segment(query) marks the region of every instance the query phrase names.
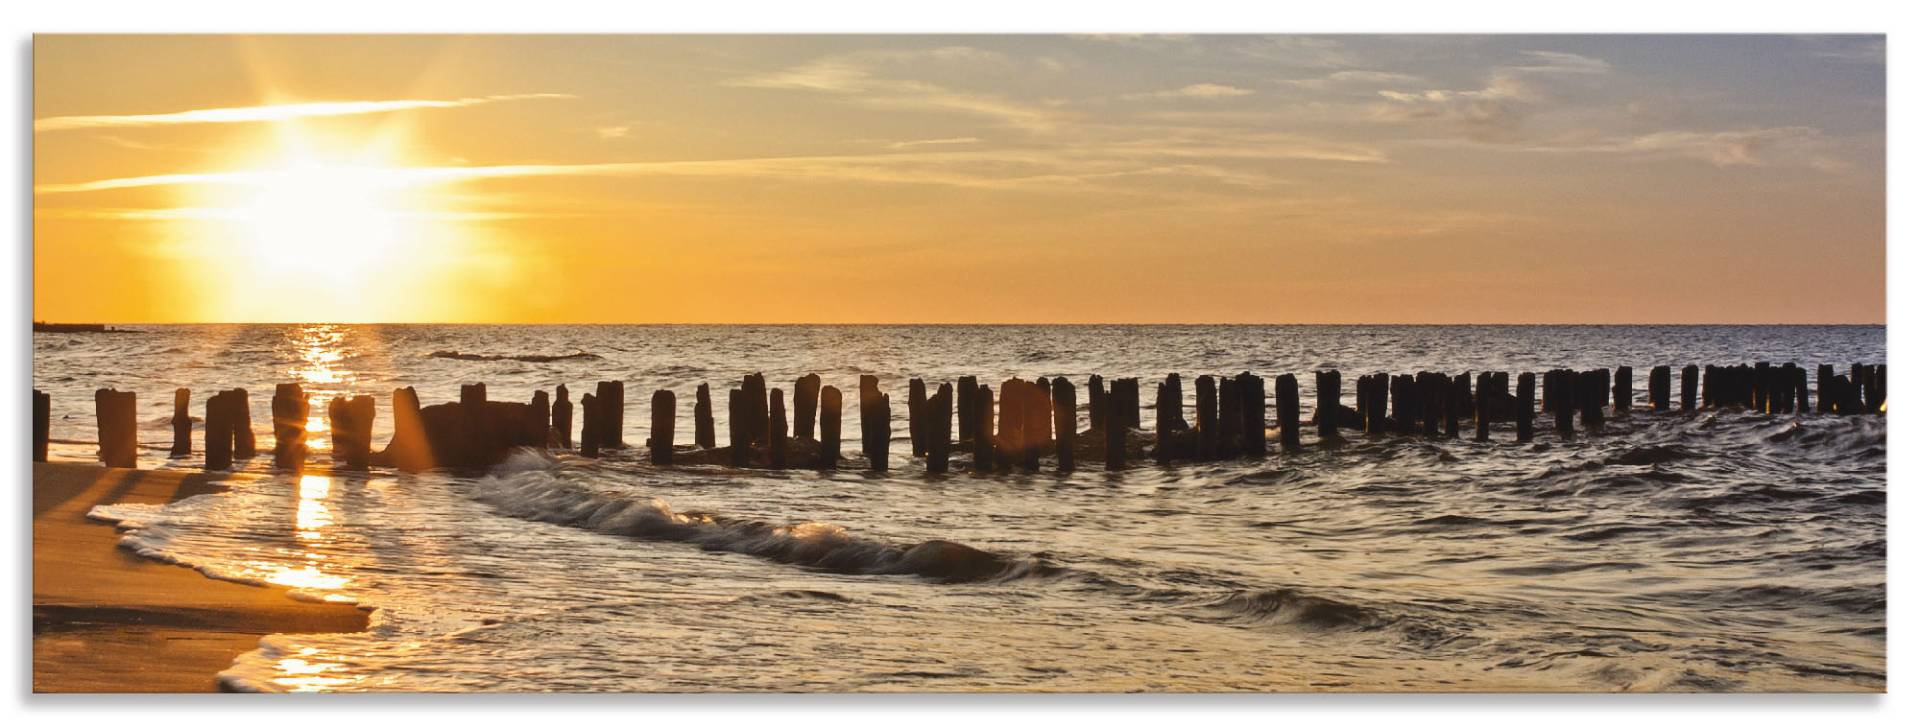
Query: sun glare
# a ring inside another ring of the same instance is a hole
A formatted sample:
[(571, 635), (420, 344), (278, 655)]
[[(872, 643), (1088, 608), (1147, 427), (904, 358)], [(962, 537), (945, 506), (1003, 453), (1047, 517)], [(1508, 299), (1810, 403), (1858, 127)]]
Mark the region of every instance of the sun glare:
[(351, 282), (389, 263), (408, 239), (408, 213), (403, 195), (382, 168), (336, 165), (304, 158), (261, 177), (261, 181), (247, 190), (233, 211), (253, 269), (268, 274), (313, 273), (336, 283)]

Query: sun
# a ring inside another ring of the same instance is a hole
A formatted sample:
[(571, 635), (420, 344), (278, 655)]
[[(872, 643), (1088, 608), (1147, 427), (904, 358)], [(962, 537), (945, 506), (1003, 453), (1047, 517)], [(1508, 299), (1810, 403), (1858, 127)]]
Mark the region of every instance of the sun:
[(392, 168), (338, 163), (312, 158), (299, 158), (255, 176), (256, 181), (238, 193), (232, 218), (252, 270), (267, 275), (309, 274), (337, 284), (359, 280), (395, 263), (405, 250), (416, 214), (409, 206), (409, 194), (393, 180)]

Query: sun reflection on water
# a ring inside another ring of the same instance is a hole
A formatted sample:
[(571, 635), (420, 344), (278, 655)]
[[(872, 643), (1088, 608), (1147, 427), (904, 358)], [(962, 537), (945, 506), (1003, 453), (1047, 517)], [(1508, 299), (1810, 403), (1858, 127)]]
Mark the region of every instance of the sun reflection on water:
[(359, 681), (362, 677), (345, 675), (345, 663), (319, 661), (312, 658), (320, 653), (318, 648), (304, 647), (298, 653), (298, 657), (283, 658), (276, 662), (276, 667), (282, 676), (272, 679), (274, 683), (294, 692), (314, 692), (330, 690)]
[(311, 397), (312, 404), (306, 426), (309, 448), (324, 450), (331, 447), (330, 438), (322, 435), (330, 431), (325, 402), (334, 397), (349, 395), (357, 376), (342, 365), (348, 352), (344, 343), (349, 330), (341, 325), (315, 324), (297, 327), (288, 333), (289, 343), (299, 358), (287, 372)]

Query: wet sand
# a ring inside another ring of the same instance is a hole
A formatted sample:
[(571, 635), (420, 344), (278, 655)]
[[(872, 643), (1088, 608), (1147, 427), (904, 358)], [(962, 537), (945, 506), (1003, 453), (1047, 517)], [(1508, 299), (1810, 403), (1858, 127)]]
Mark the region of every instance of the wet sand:
[(33, 582), (34, 624), (33, 687), (35, 692), (218, 692), (217, 675), (268, 633), (347, 632), (366, 628), (367, 614), (354, 606), (298, 602), (287, 597), (284, 590), (212, 580), (193, 570), (147, 560), (118, 547), (119, 534), (112, 525), (85, 518), (92, 506), (119, 503), (165, 503), (221, 489), (206, 476), (182, 472), (115, 469), (76, 463), (34, 463), (33, 468)]

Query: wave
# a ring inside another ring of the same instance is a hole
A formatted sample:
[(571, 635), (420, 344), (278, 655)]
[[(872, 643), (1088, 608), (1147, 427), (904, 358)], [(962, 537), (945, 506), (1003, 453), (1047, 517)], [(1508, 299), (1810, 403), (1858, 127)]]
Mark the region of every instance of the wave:
[(582, 351), (557, 355), (533, 354), (482, 354), (453, 351), (436, 351), (426, 356), (432, 358), (471, 361), (498, 361), (507, 360), (539, 363), (587, 359), (602, 359), (599, 355)]
[(777, 525), (698, 512), (678, 512), (658, 497), (647, 501), (604, 494), (557, 478), (552, 470), (510, 471), (492, 473), (478, 481), (473, 493), (482, 501), (511, 516), (639, 539), (690, 543), (711, 551), (727, 551), (839, 574), (884, 575), (914, 575), (945, 583), (969, 583), (1050, 575), (1060, 569), (1032, 556), (1025, 557), (993, 553), (946, 540), (930, 540), (907, 547), (857, 538), (838, 525), (820, 522)]

